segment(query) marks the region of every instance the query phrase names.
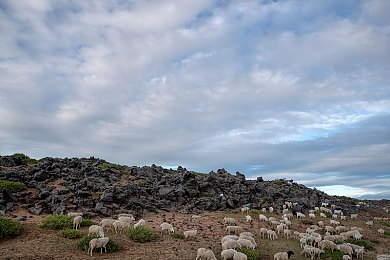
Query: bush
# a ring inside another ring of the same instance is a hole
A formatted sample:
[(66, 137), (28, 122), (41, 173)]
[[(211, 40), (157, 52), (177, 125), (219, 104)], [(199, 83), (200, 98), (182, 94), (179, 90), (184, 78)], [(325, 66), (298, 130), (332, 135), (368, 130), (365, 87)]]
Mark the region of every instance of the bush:
[(61, 215), (52, 215), (44, 218), (39, 226), (41, 228), (47, 228), (56, 230), (67, 229), (72, 229), (73, 227), (73, 218), (69, 216)]
[(0, 217), (0, 238), (3, 238), (16, 236), (20, 234), (22, 229), (22, 225), (18, 222), (14, 221), (13, 220)]
[(323, 258), (324, 258), (332, 260), (339, 260), (343, 258), (344, 253), (341, 252), (337, 250), (333, 250), (335, 251), (333, 252), (329, 249), (324, 249), (325, 253), (324, 252)]
[(359, 240), (355, 239), (347, 239), (346, 241), (347, 243), (351, 243), (359, 246), (364, 246), (365, 249), (371, 251), (375, 249), (368, 241), (363, 239)]
[(92, 220), (88, 219), (83, 219), (80, 225), (82, 227), (88, 227), (95, 224)]
[(146, 226), (141, 226), (134, 229), (135, 228), (130, 227), (125, 230), (125, 232), (129, 238), (136, 242), (138, 242), (142, 243), (147, 241), (151, 241), (155, 239), (155, 232), (150, 228)]
[(39, 162), (35, 159), (31, 158), (28, 156), (24, 154), (20, 153), (16, 153), (12, 155), (15, 156), (22, 158), (26, 163), (34, 164), (36, 164)]
[(17, 192), (25, 188), (25, 184), (17, 182), (13, 182), (5, 180), (0, 180), (0, 191), (4, 188), (5, 188), (11, 192)]
[(122, 166), (117, 164), (107, 163), (101, 163), (103, 164), (99, 164), (98, 167), (102, 170), (112, 168), (119, 170), (120, 170)]
[[(375, 239), (371, 239), (370, 241), (375, 244), (379, 244), (380, 243), (379, 240)], [(389, 233), (390, 235), (390, 232)]]
[(390, 231), (386, 231), (385, 230), (384, 235), (390, 236)]
[(260, 210), (254, 209), (249, 210), (252, 212), (250, 213), (259, 214), (260, 214)]
[(184, 239), (184, 234), (180, 232), (175, 232), (171, 235), (173, 238)]
[(71, 229), (62, 229), (64, 230), (60, 230), (59, 233), (60, 236), (71, 239), (77, 238), (81, 238), (83, 236), (83, 232), (79, 230)]
[(243, 253), (247, 256), (247, 260), (255, 260), (259, 259), (260, 255), (259, 254), (256, 250), (246, 249), (238, 249), (235, 251)]
[[(89, 247), (89, 243), (92, 239), (96, 238), (100, 238), (97, 236), (84, 236), (83, 238), (78, 241), (77, 241), (76, 245), (78, 249), (82, 250), (87, 251)], [(106, 247), (108, 253), (109, 252), (115, 252), (120, 250), (121, 249), (121, 245), (117, 242), (116, 242), (111, 239), (109, 239), (109, 241)], [(95, 252), (100, 252), (100, 248), (96, 248), (92, 251)]]

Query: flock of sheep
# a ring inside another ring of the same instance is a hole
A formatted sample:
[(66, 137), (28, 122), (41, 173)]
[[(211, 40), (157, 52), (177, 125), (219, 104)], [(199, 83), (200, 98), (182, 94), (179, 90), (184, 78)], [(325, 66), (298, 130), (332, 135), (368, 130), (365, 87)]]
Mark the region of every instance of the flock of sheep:
[[(359, 216), (356, 213), (349, 216), (344, 215), (342, 210), (338, 210), (335, 205), (329, 205), (326, 203), (322, 203), (321, 207), (316, 207), (308, 212), (308, 217), (313, 220), (317, 217), (316, 212), (323, 218), (327, 218), (326, 213), (331, 214), (332, 218), (327, 225), (325, 219), (318, 221), (316, 225), (308, 226), (305, 232), (300, 232), (289, 229), (293, 226), (291, 221), (294, 217), (299, 218), (306, 218), (305, 214), (300, 212), (292, 213), (291, 209), (294, 204), (290, 202), (286, 202), (283, 206), (282, 215), (278, 221), (275, 217), (268, 217), (262, 213), (268, 212), (273, 213), (274, 209), (271, 207), (262, 209), (259, 215), (259, 221), (265, 223), (265, 227), (261, 227), (259, 231), (260, 239), (278, 240), (278, 236), (282, 235), (287, 239), (294, 239), (299, 240), (302, 251), (301, 254), (312, 259), (319, 258), (325, 253), (324, 249), (328, 249), (332, 251), (337, 250), (344, 253), (343, 260), (350, 260), (355, 256), (358, 258), (364, 258), (365, 248), (351, 243), (336, 244), (336, 241), (344, 241), (349, 238), (362, 239), (363, 228), (353, 227), (348, 228), (339, 222), (350, 219), (355, 219)], [(251, 249), (255, 249), (257, 245), (254, 234), (250, 232), (243, 232), (243, 229), (235, 218), (225, 217), (224, 222), (226, 229), (227, 235), (221, 238), (221, 244), (222, 250), (221, 255), (222, 259), (244, 260), (248, 259), (246, 255), (235, 250), (244, 248)], [(135, 219), (132, 214), (118, 214), (118, 220), (110, 219), (105, 219), (101, 220), (100, 225), (94, 225), (90, 226), (88, 235), (97, 235), (101, 238), (92, 239), (89, 244), (88, 253), (92, 254), (93, 248), (101, 248), (101, 254), (103, 249), (107, 252), (106, 248), (109, 238), (104, 236), (104, 229), (109, 230), (113, 229), (117, 233), (121, 233), (126, 228), (130, 226)], [(196, 260), (212, 260), (216, 259), (213, 251), (207, 248), (198, 248)], [(279, 252), (274, 255), (274, 260), (288, 260), (295, 252), (290, 251), (286, 252)], [(82, 218), (81, 213), (68, 213), (68, 215), (74, 217), (73, 226), (75, 229), (79, 228)], [(160, 225), (161, 230), (161, 234), (165, 231), (170, 234), (174, 233), (174, 227), (170, 224), (165, 222)], [(242, 213), (247, 213), (245, 219), (253, 228), (253, 222), (252, 218), (249, 214), (250, 210), (247, 206), (240, 209)], [(188, 230), (183, 232), (185, 239), (195, 238), (198, 234), (198, 230)], [(145, 225), (145, 220), (141, 219), (133, 226), (136, 228)], [(366, 221), (366, 225), (371, 229), (373, 225), (373, 221)], [(374, 221), (381, 220), (387, 221), (389, 218), (379, 218), (375, 217)], [(317, 232), (322, 229), (326, 231), (324, 236)], [(384, 229), (378, 229), (378, 234), (384, 234)], [(193, 215), (192, 220), (200, 218), (202, 216)]]

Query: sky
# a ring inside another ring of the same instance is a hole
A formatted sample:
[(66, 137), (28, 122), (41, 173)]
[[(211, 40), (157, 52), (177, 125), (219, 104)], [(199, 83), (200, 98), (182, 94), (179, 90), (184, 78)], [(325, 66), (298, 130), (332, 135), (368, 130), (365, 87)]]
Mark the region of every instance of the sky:
[(261, 175), (266, 180), (285, 178), (334, 194), (373, 199), (390, 198), (390, 0), (266, 1), (156, 0), (140, 1), (110, 0), (104, 1), (0, 0), (0, 154), (24, 153), (32, 157), (99, 157), (111, 162), (138, 166), (155, 164), (174, 168), (180, 165), (194, 171), (207, 172), (223, 168), (232, 173), (238, 171), (253, 179)]

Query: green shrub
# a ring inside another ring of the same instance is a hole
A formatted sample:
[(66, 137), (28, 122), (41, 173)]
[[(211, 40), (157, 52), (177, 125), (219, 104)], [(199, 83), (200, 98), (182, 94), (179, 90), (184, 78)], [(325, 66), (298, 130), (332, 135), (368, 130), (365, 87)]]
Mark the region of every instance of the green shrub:
[(83, 236), (83, 232), (79, 230), (71, 229), (62, 229), (64, 230), (60, 230), (59, 233), (60, 236), (71, 239), (80, 238)]
[(83, 219), (81, 223), (80, 224), (81, 227), (86, 227), (84, 226), (88, 227), (95, 224), (92, 220), (88, 219)]
[(41, 228), (47, 228), (56, 230), (67, 229), (72, 229), (73, 227), (73, 218), (69, 216), (61, 215), (52, 215), (44, 218), (39, 226)]
[(378, 224), (383, 225), (389, 227), (390, 227), (390, 223), (384, 221), (380, 221), (379, 223), (378, 221)]
[(206, 173), (204, 173), (192, 171), (193, 174), (198, 175), (209, 175)]
[(138, 242), (142, 243), (147, 241), (151, 241), (155, 239), (155, 232), (150, 228), (146, 226), (141, 226), (134, 229), (135, 228), (130, 227), (125, 230), (125, 232), (129, 238), (136, 242)]
[(33, 164), (37, 164), (39, 162), (35, 159), (31, 158), (28, 156), (24, 154), (20, 153), (17, 153), (13, 154), (13, 156), (17, 156), (21, 158), (27, 163)]
[(252, 212), (250, 213), (259, 214), (260, 214), (260, 210), (254, 209), (249, 210)]
[(22, 225), (18, 222), (14, 221), (13, 220), (0, 217), (0, 238), (11, 237), (16, 236), (20, 234), (22, 229)]
[(173, 238), (184, 239), (184, 234), (180, 232), (175, 232), (171, 235)]
[(256, 250), (247, 249), (243, 248), (244, 249), (238, 249), (235, 251), (243, 253), (247, 256), (247, 260), (255, 260), (259, 259), (260, 255), (259, 254)]
[(4, 188), (5, 188), (11, 192), (17, 192), (25, 188), (25, 184), (17, 182), (13, 182), (5, 180), (0, 180), (0, 191)]
[(363, 239), (359, 240), (355, 239), (347, 239), (346, 241), (347, 243), (351, 243), (359, 246), (364, 246), (365, 249), (371, 251), (376, 249), (368, 242), (369, 241)]
[[(78, 249), (82, 250), (87, 251), (89, 247), (89, 243), (92, 239), (96, 238), (100, 238), (97, 236), (85, 236), (78, 241), (77, 241), (76, 245)], [(115, 252), (120, 250), (121, 249), (121, 245), (117, 242), (116, 242), (111, 239), (109, 239), (109, 241), (106, 247), (108, 253), (109, 252)], [(100, 248), (96, 248), (92, 251), (95, 252), (100, 252)]]
[[(375, 239), (372, 239), (369, 241), (375, 244), (379, 244), (380, 243), (379, 240)], [(390, 232), (389, 233), (390, 235)]]
[(384, 235), (390, 236), (390, 231), (386, 231), (385, 230)]
[(117, 170), (121, 169), (122, 166), (117, 164), (107, 163), (103, 163), (97, 166), (102, 170), (110, 168), (119, 169)]
[(334, 250), (333, 252), (329, 249), (324, 249), (325, 253), (324, 252), (323, 258), (333, 260), (341, 260), (343, 257), (344, 253), (340, 252), (341, 251)]

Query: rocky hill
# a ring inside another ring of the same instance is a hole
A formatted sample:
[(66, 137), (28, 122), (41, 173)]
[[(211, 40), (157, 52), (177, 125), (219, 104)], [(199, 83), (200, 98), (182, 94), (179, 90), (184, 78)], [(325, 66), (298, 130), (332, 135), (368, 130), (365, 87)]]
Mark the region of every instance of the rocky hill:
[[(320, 205), (323, 202), (334, 204), (343, 209), (345, 213), (354, 213), (360, 211), (363, 207), (357, 206), (357, 201), (351, 198), (330, 196), (318, 190), (308, 188), (291, 180), (282, 179), (271, 181), (265, 181), (260, 177), (255, 180), (247, 180), (244, 175), (238, 172), (234, 176), (223, 169), (205, 174), (193, 172), (179, 166), (176, 170), (164, 168), (156, 165), (139, 167), (135, 166), (125, 166), (108, 163), (104, 160), (95, 158), (45, 158), (38, 161), (20, 154), (9, 156), (0, 156), (0, 182), (8, 181), (22, 183), (26, 185), (16, 192), (12, 192), (8, 189), (3, 189), (0, 201), (0, 213), (12, 212), (19, 206), (26, 209), (33, 214), (63, 214), (69, 211), (83, 211), (87, 217), (102, 216), (108, 216), (121, 212), (130, 212), (137, 215), (150, 212), (177, 210), (181, 212), (195, 212), (201, 210), (212, 211), (237, 208), (246, 205), (257, 210), (271, 205), (277, 209), (281, 209), (285, 201), (298, 202), (293, 208), (294, 212), (302, 212)], [(371, 207), (379, 206), (380, 202), (370, 203)]]

